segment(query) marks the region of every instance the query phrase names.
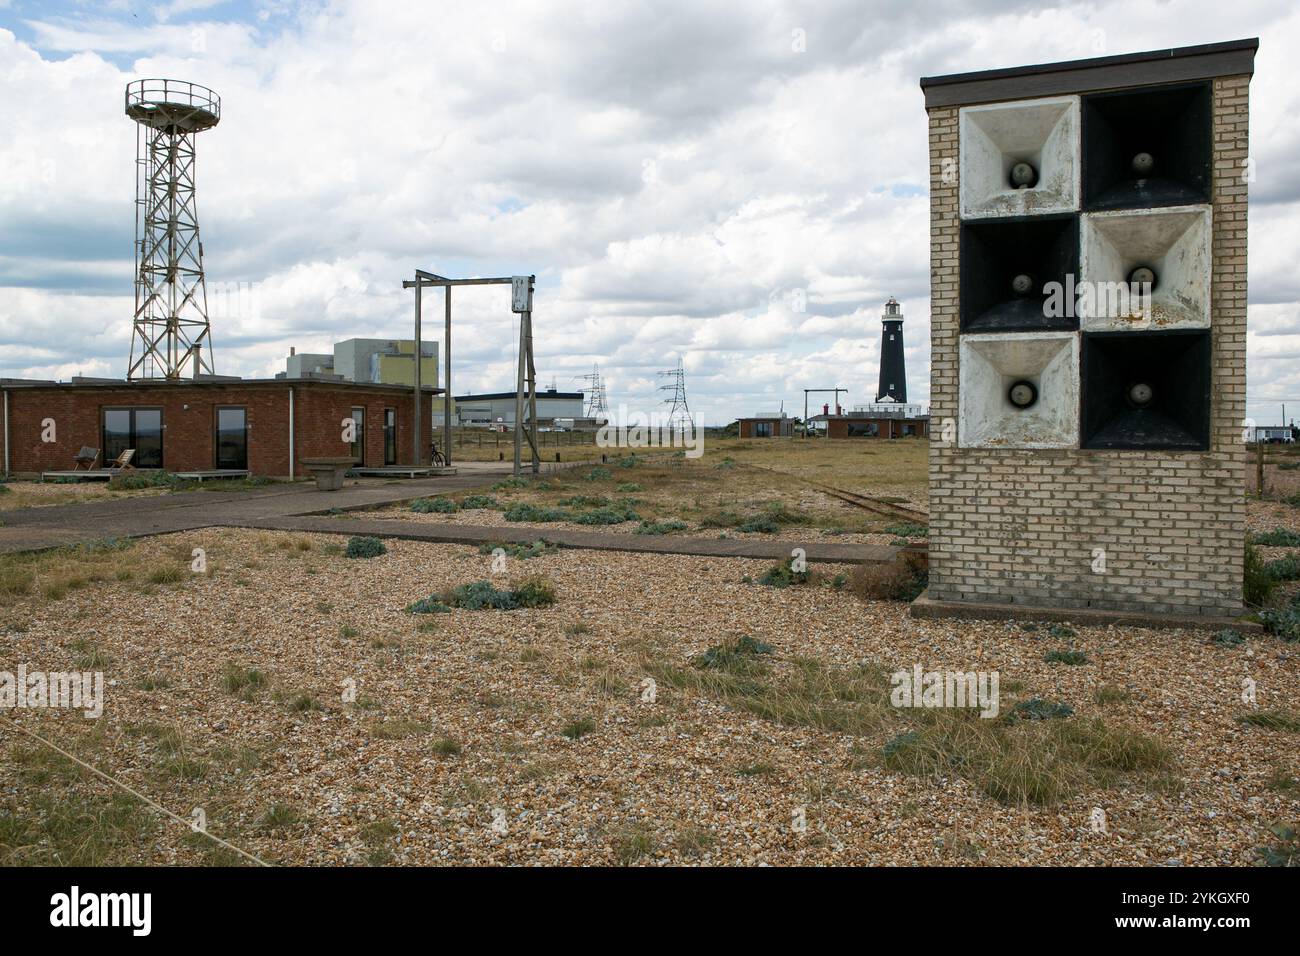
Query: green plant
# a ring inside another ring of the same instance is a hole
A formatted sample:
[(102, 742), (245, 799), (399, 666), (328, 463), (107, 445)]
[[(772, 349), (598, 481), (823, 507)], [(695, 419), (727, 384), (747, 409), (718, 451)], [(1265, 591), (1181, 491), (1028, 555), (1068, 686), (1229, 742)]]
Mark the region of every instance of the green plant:
[(623, 493), (628, 493), (639, 492), (643, 490), (642, 486), (640, 484), (633, 482), (623, 482), (616, 485), (616, 490)]
[(561, 734), (571, 740), (576, 740), (589, 733), (593, 732), (596, 728), (596, 724), (594, 720), (590, 718), (583, 718), (571, 721), (561, 729)]
[(1219, 631), (1213, 636), (1212, 641), (1215, 645), (1222, 647), (1236, 647), (1246, 644), (1246, 638), (1239, 632), (1233, 629), (1224, 629)]
[(442, 738), (434, 742), (431, 747), (433, 752), (441, 756), (459, 756), (462, 752), (462, 745), (457, 741), (450, 738)]
[(607, 507), (580, 512), (572, 516), (572, 521), (579, 524), (588, 525), (610, 525), (639, 520), (638, 513), (625, 505), (618, 504)]
[(686, 523), (673, 519), (672, 520), (658, 521), (643, 520), (634, 532), (635, 534), (650, 535), (661, 535), (683, 530), (688, 527)]
[(265, 687), (268, 682), (266, 676), (259, 670), (252, 668), (243, 668), (233, 664), (227, 664), (223, 670), (222, 683), (226, 691), (245, 700), (251, 700), (257, 691)]
[(535, 577), (526, 579), (514, 588), (509, 590), (496, 589), (489, 581), (479, 581), (461, 585), (441, 594), (436, 594), (408, 606), (407, 610), (412, 613), (444, 613), (454, 607), (469, 610), (493, 609), (506, 610), (547, 607), (554, 603), (556, 598), (553, 586), (545, 578)]
[(417, 614), (450, 613), (451, 608), (444, 603), (435, 595), (418, 600), (407, 606), (406, 611), (410, 613)]
[(1290, 552), (1286, 557), (1267, 562), (1264, 566), (1264, 572), (1276, 582), (1285, 582), (1300, 579), (1300, 556)]
[(928, 537), (928, 527), (914, 522), (901, 522), (886, 526), (883, 530), (887, 533), (895, 535), (899, 538), (905, 539), (916, 537)]
[(569, 512), (561, 509), (538, 506), (528, 503), (516, 503), (506, 510), (504, 517), (508, 522), (521, 522), (552, 523), (570, 520), (571, 516)]
[(1029, 720), (1040, 720), (1061, 719), (1071, 717), (1074, 713), (1073, 708), (1064, 703), (1052, 702), (1036, 697), (1032, 697), (1027, 700), (1019, 702), (1012, 708), (1012, 717)]
[(479, 554), (492, 554), (499, 549), (511, 557), (525, 560), (553, 553), (559, 550), (559, 546), (543, 539), (539, 539), (530, 543), (488, 542), (479, 546)]
[(499, 507), (499, 502), (493, 495), (469, 495), (464, 497), (461, 502), (460, 507), (465, 510), (493, 509)]
[(353, 536), (348, 541), (345, 551), (345, 557), (355, 559), (370, 559), (387, 553), (387, 549), (384, 543), (378, 538), (367, 536)]
[(1059, 663), (1069, 665), (1082, 665), (1088, 663), (1088, 657), (1084, 652), (1070, 649), (1066, 650), (1052, 650), (1047, 652), (1044, 656), (1044, 661), (1050, 663)]
[(616, 459), (614, 463), (617, 467), (627, 469), (633, 468), (640, 464), (640, 462), (634, 452), (629, 455)]
[(1260, 620), (1268, 632), (1289, 643), (1300, 641), (1300, 609), (1294, 605), (1282, 608), (1269, 608), (1259, 613)]
[(602, 466), (596, 466), (585, 475), (581, 479), (593, 482), (597, 481), (612, 480), (613, 476), (611, 471), (607, 468)]
[(1279, 730), (1289, 732), (1300, 732), (1300, 717), (1291, 712), (1280, 710), (1254, 711), (1241, 715), (1236, 718), (1239, 723), (1255, 726), (1270, 730)]
[(1243, 565), (1243, 599), (1249, 606), (1260, 607), (1265, 605), (1278, 583), (1269, 573), (1265, 564), (1254, 546), (1245, 545)]
[(531, 485), (527, 479), (516, 476), (511, 476), (495, 483), (491, 486), (493, 490), (497, 491), (515, 489), (527, 488)]
[(699, 669), (712, 669), (729, 671), (746, 670), (749, 663), (756, 657), (773, 654), (773, 646), (763, 641), (747, 635), (712, 647), (693, 659), (692, 664)]
[(811, 574), (806, 569), (797, 571), (793, 569), (794, 558), (787, 558), (782, 562), (773, 566), (758, 579), (758, 583), (777, 588), (784, 588), (791, 585), (800, 585), (808, 583)]
[(411, 505), (410, 510), (417, 513), (436, 513), (447, 514), (456, 513), (459, 509), (455, 502), (446, 497), (438, 496), (437, 497), (416, 499)]
[(1300, 839), (1293, 827), (1275, 823), (1268, 828), (1278, 841), (1276, 845), (1259, 847), (1256, 849), (1260, 865), (1274, 867), (1289, 867), (1300, 866)]
[(1067, 625), (1061, 624), (1052, 624), (1048, 629), (1047, 633), (1049, 637), (1060, 640), (1069, 640), (1077, 636), (1075, 630)]
[(780, 529), (776, 520), (768, 514), (753, 516), (744, 520), (736, 526), (738, 531), (756, 533), (778, 533)]
[(1300, 533), (1281, 528), (1276, 528), (1270, 531), (1259, 533), (1250, 536), (1249, 543), (1255, 545), (1289, 547), (1300, 547)]
[(598, 495), (575, 495), (560, 500), (558, 503), (563, 506), (572, 507), (603, 507), (609, 505), (609, 500), (607, 497)]

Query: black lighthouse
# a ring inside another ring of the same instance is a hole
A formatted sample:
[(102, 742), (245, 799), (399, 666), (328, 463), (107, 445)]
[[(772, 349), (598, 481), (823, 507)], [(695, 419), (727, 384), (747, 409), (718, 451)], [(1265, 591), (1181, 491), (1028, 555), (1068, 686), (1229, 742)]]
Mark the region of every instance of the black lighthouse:
[(882, 317), (882, 333), (879, 383), (876, 398), (877, 403), (887, 399), (906, 404), (907, 396), (902, 328), (903, 320), (900, 305), (892, 295), (885, 306), (885, 311)]

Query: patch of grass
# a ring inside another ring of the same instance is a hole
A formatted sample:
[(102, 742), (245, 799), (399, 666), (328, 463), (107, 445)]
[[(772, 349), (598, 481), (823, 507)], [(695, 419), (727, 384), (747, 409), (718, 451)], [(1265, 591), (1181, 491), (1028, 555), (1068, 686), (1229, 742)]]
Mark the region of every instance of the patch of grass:
[(597, 726), (594, 720), (590, 718), (581, 718), (569, 722), (561, 729), (560, 733), (567, 738), (575, 741), (588, 734), (595, 731)]
[(905, 552), (892, 562), (855, 565), (849, 575), (848, 588), (861, 599), (868, 600), (880, 600), (912, 602), (928, 587), (928, 571), (921, 556)]
[(688, 527), (687, 523), (674, 519), (660, 521), (642, 520), (639, 526), (633, 532), (640, 535), (663, 535), (684, 530)]
[(383, 541), (377, 538), (369, 536), (354, 536), (349, 539), (344, 553), (346, 558), (357, 559), (368, 559), (377, 557), (387, 553), (387, 548)]
[(1300, 715), (1287, 711), (1274, 709), (1270, 710), (1254, 711), (1236, 717), (1237, 722), (1270, 730), (1277, 730), (1289, 732), (1300, 732)]
[(370, 735), (378, 739), (389, 740), (400, 740), (429, 734), (432, 728), (428, 722), (404, 718), (385, 720), (373, 720), (368, 725)]
[(625, 866), (630, 865), (645, 857), (651, 856), (657, 851), (658, 846), (651, 830), (643, 825), (638, 823), (616, 829), (611, 834), (611, 847), (618, 863)]
[(158, 675), (149, 675), (140, 679), (136, 686), (141, 690), (149, 692), (168, 689), (171, 683), (167, 677)]
[(409, 613), (416, 614), (450, 613), (451, 607), (442, 601), (437, 594), (420, 599), (407, 606), (405, 610)]
[(1071, 649), (1054, 649), (1044, 654), (1044, 661), (1050, 663), (1058, 663), (1076, 666), (1086, 664), (1090, 661), (1084, 652)]
[(396, 824), (387, 818), (380, 818), (363, 825), (359, 831), (360, 839), (366, 848), (365, 861), (367, 866), (383, 866), (391, 862), (393, 856), (391, 844), (400, 831)]
[(1260, 620), (1268, 632), (1288, 643), (1300, 641), (1300, 608), (1294, 605), (1288, 607), (1267, 609), (1259, 613)]
[(736, 527), (743, 519), (734, 512), (725, 509), (706, 514), (700, 518), (699, 523), (702, 528), (729, 528)]
[(441, 496), (417, 499), (410, 505), (410, 510), (417, 513), (430, 513), (451, 514), (459, 511), (459, 507), (449, 498)]
[(736, 771), (737, 775), (745, 777), (750, 777), (767, 775), (776, 772), (777, 768), (773, 764), (766, 762), (757, 762), (740, 767)]
[(1132, 699), (1132, 694), (1128, 689), (1114, 685), (1103, 685), (1094, 693), (1094, 701), (1101, 705), (1124, 703)]
[(1276, 528), (1269, 531), (1255, 534), (1250, 536), (1249, 543), (1255, 545), (1286, 547), (1300, 547), (1300, 533), (1282, 528)]
[(1012, 709), (1011, 716), (1019, 719), (1035, 721), (1063, 719), (1070, 717), (1074, 714), (1073, 708), (1063, 703), (1048, 701), (1035, 696), (1024, 701), (1018, 702)]
[(901, 522), (886, 526), (883, 531), (903, 539), (922, 537), (928, 537), (928, 527), (914, 522)]
[(276, 832), (294, 828), (302, 822), (302, 815), (293, 807), (287, 804), (276, 802), (258, 818), (257, 827), (263, 831)]
[(509, 557), (526, 560), (554, 553), (559, 550), (559, 546), (544, 539), (539, 539), (530, 543), (490, 542), (480, 545), (479, 554), (492, 554), (498, 549), (504, 551)]
[(79, 867), (124, 866), (140, 863), (142, 847), (151, 847), (159, 828), (158, 819), (145, 805), (132, 796), (115, 791), (104, 794), (86, 794), (74, 789), (60, 789), (55, 792), (36, 792), (25, 798), (21, 807), (14, 801), (0, 802), (0, 866), (46, 866)]
[(1235, 629), (1224, 629), (1217, 632), (1212, 639), (1212, 643), (1220, 647), (1236, 647), (1241, 646), (1247, 643), (1245, 636)]
[(222, 679), (222, 685), (226, 691), (246, 701), (251, 701), (259, 691), (263, 690), (269, 683), (264, 673), (254, 668), (246, 668), (233, 664), (227, 664), (223, 670)]
[(642, 491), (643, 487), (639, 484), (635, 482), (621, 482), (616, 487), (616, 491), (623, 493), (633, 493)]
[(1249, 544), (1245, 546), (1243, 568), (1243, 599), (1246, 604), (1255, 607), (1261, 607), (1265, 605), (1279, 582), (1269, 572), (1265, 563), (1256, 548)]
[(772, 645), (747, 635), (709, 648), (691, 661), (694, 667), (701, 669), (716, 669), (734, 672), (748, 670), (748, 662), (759, 656), (771, 655), (773, 651)]
[(449, 738), (442, 738), (435, 741), (431, 746), (431, 750), (437, 755), (450, 757), (461, 755), (463, 749), (461, 744), (456, 740)]
[(1059, 640), (1071, 640), (1077, 636), (1076, 631), (1067, 625), (1058, 623), (1050, 626), (1047, 631), (1049, 637)]
[(589, 471), (586, 475), (581, 476), (581, 480), (592, 482), (612, 480), (613, 476), (612, 472), (608, 468), (601, 466), (596, 466)]
[(794, 558), (787, 558), (782, 562), (769, 568), (758, 580), (759, 584), (777, 588), (783, 588), (793, 585), (800, 585), (807, 584), (810, 580), (810, 573), (805, 566), (804, 570), (795, 571), (793, 567)]
[(460, 503), (460, 507), (464, 510), (475, 510), (494, 509), (500, 506), (498, 501), (495, 497), (488, 495), (477, 494), (465, 496)]
[(360, 635), (360, 631), (356, 628), (349, 625), (343, 625), (340, 629), (340, 636), (345, 639), (354, 639)]
[(1286, 582), (1300, 579), (1300, 556), (1292, 553), (1282, 558), (1267, 562), (1264, 566), (1264, 572), (1277, 582)]
[(505, 521), (513, 522), (555, 523), (570, 520), (571, 516), (569, 512), (563, 509), (535, 505), (530, 503), (522, 502), (513, 505), (504, 512)]
[(572, 516), (571, 520), (576, 523), (586, 525), (610, 525), (639, 520), (639, 516), (635, 510), (624, 504), (615, 504), (609, 506), (580, 512)]
[(556, 599), (553, 585), (545, 578), (534, 576), (525, 579), (510, 589), (498, 589), (486, 580), (458, 586), (450, 590), (415, 603), (407, 608), (413, 613), (428, 613), (446, 608), (513, 610), (523, 608), (541, 608), (554, 604)]
[(301, 713), (324, 710), (322, 704), (311, 694), (304, 692), (297, 692), (287, 695), (284, 699), (285, 706), (292, 712)]
[(573, 637), (589, 633), (591, 632), (591, 628), (583, 621), (577, 621), (565, 627), (564, 633), (566, 637)]
[(595, 508), (608, 506), (609, 502), (609, 498), (605, 496), (595, 495), (575, 495), (566, 498), (560, 499), (558, 503), (563, 506), (582, 508)]
[(752, 516), (741, 521), (736, 527), (738, 531), (753, 533), (768, 533), (772, 534), (779, 533), (780, 527), (776, 520), (769, 515), (764, 514)]

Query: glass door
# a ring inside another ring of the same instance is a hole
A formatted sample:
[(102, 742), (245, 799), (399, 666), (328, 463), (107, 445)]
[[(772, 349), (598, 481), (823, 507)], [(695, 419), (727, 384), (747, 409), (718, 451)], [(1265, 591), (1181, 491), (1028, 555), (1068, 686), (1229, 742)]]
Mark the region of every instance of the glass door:
[(216, 411), (216, 444), (215, 465), (216, 469), (247, 470), (247, 434), (246, 409), (242, 407), (219, 407)]
[(351, 414), (354, 424), (354, 440), (351, 446), (350, 453), (356, 463), (364, 466), (364, 437), (365, 409), (361, 407), (352, 407)]
[(397, 465), (397, 447), (395, 409), (387, 407), (384, 411), (384, 465)]

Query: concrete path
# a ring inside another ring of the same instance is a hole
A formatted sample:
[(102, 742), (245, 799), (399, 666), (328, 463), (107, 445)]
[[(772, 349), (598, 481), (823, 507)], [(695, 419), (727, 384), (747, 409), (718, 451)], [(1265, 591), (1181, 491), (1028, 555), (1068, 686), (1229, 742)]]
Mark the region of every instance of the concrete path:
[(565, 547), (600, 550), (782, 560), (796, 547), (803, 547), (810, 561), (837, 563), (872, 563), (892, 561), (900, 550), (890, 546), (799, 541), (795, 536), (776, 541), (640, 535), (510, 526), (489, 527), (408, 522), (392, 519), (348, 517), (345, 513), (369, 510), (429, 495), (486, 486), (509, 474), (509, 466), (496, 463), (457, 463), (458, 475), (420, 479), (352, 479), (338, 492), (319, 492), (310, 484), (279, 484), (242, 492), (201, 491), (12, 510), (0, 512), (0, 553), (41, 550), (95, 540), (149, 536), (212, 527), (228, 527), (373, 536), (442, 543), (477, 545), (491, 541), (530, 542), (542, 538)]

